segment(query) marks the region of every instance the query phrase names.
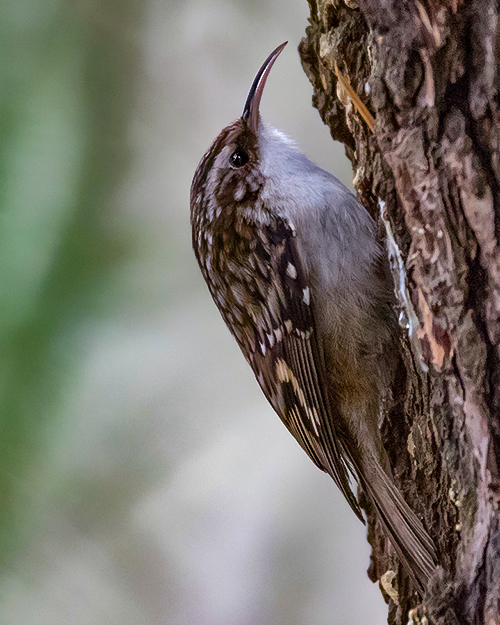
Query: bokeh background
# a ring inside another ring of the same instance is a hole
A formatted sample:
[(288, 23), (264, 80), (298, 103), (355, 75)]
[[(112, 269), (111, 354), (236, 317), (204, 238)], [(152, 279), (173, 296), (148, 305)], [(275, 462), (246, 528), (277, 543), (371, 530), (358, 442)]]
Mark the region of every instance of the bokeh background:
[(313, 466), (270, 409), (210, 299), (190, 249), (189, 185), (199, 159), (219, 130), (239, 115), (253, 76), (269, 52), (285, 39), (290, 42), (271, 74), (262, 103), (263, 117), (295, 138), (305, 152), (350, 185), (351, 172), (340, 145), (334, 144), (311, 104), (311, 88), (301, 68), (296, 49), (307, 23), (307, 0), (3, 0), (0, 28), (0, 451), (0, 623), (7, 625), (344, 625), (385, 623), (386, 608), (376, 587), (365, 577), (370, 558), (364, 530), (330, 480)]

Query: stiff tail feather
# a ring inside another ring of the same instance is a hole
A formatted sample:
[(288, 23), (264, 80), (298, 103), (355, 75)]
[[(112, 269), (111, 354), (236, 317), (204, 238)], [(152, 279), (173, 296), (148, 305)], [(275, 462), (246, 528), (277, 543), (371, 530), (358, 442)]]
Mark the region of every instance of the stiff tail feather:
[(406, 569), (419, 588), (421, 595), (425, 591), (430, 577), (436, 569), (437, 558), (434, 543), (415, 514), (410, 508), (399, 491), (377, 461), (373, 457), (363, 460), (363, 466), (359, 466), (359, 462), (352, 462), (360, 479), (363, 488), (375, 507), (392, 544)]

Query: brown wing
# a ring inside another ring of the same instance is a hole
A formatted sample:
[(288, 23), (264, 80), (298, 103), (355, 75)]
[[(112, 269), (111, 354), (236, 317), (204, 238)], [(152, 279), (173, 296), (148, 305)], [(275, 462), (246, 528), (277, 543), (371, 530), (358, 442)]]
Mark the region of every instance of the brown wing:
[(247, 358), (266, 396), (286, 426), (314, 462), (323, 470), (329, 473), (346, 498), (356, 515), (363, 521), (359, 505), (349, 483), (350, 472), (349, 467), (342, 454), (342, 449), (335, 423), (335, 411), (326, 392), (324, 361), (315, 326), (312, 294), (301, 263), (292, 226), (280, 219), (266, 229), (267, 249), (271, 250), (269, 275), (273, 276), (268, 294), (266, 327), (258, 328), (256, 332), (255, 349)]

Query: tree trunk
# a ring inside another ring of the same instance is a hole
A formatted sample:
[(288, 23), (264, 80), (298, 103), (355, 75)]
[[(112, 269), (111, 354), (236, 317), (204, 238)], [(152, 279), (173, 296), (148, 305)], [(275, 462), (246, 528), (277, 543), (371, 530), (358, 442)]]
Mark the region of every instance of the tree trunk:
[(499, 70), (500, 48), (499, 6), (492, 0), (360, 0), (309, 0), (311, 15), (306, 37), (299, 46), (303, 66), (314, 88), (313, 101), (335, 140), (343, 141), (355, 173), (354, 183), (361, 201), (384, 229), (405, 333), (406, 372), (401, 370), (392, 408), (385, 413), (381, 427), (398, 486), (422, 520), (436, 544), (441, 564), (422, 601), (416, 594), (374, 516), (368, 508), (372, 561), (368, 575), (379, 582), (389, 604), (389, 623), (500, 624), (500, 525), (499, 521), (500, 393), (500, 148)]

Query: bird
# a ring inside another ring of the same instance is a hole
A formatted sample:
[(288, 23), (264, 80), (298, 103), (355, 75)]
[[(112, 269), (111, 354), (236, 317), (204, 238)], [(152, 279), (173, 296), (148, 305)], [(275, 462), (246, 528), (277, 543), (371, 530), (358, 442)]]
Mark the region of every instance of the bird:
[(377, 235), (376, 223), (354, 196), (338, 179), (315, 164), (283, 133), (264, 123), (260, 114), (260, 101), (271, 69), (287, 42), (270, 53), (253, 80), (241, 117), (223, 129), (201, 159), (193, 178), (190, 194), (190, 209), (193, 249), (212, 298), (245, 357), (268, 401), (311, 460), (334, 480), (357, 517), (365, 522), (351, 483), (353, 477), (371, 501), (392, 545), (421, 595), (424, 591), (437, 563), (434, 543), (395, 485), (378, 426), (382, 402), (400, 361), (394, 290), (384, 246)]

